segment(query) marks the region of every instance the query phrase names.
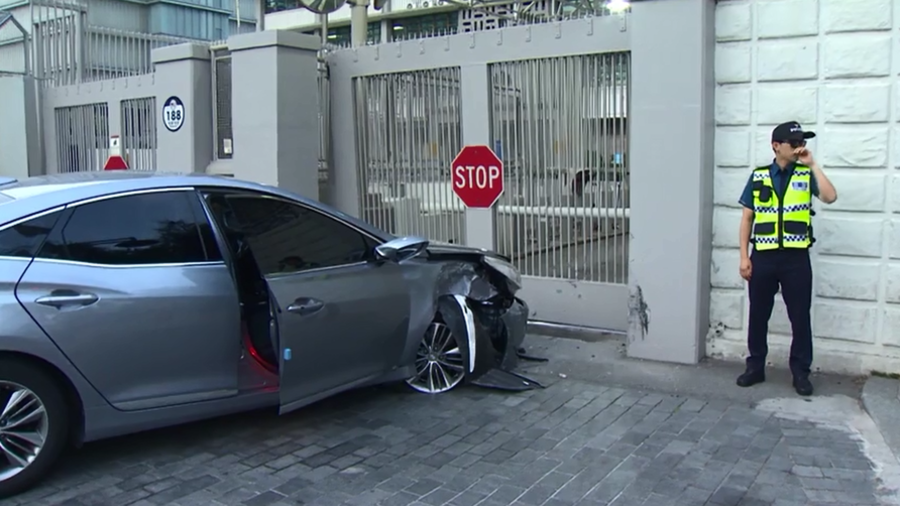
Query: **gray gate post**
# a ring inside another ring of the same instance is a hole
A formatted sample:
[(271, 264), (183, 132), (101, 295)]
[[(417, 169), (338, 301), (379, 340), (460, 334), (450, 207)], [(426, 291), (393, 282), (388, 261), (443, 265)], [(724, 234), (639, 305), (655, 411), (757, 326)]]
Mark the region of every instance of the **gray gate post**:
[[(490, 76), (488, 63), (479, 63), (460, 66), (460, 80), (462, 139), (462, 145), (492, 145), (491, 128)], [(496, 205), (489, 209), (480, 209), (466, 208), (465, 218), (466, 246), (495, 250)]]
[[(214, 141), (213, 137), (212, 110), (211, 61), (208, 46), (196, 44), (180, 44), (153, 50), (151, 58), (155, 65), (156, 106), (158, 142), (156, 169), (163, 172), (205, 172), (213, 157)], [(182, 124), (167, 124), (164, 112), (173, 96), (184, 106)]]
[(34, 80), (31, 76), (13, 75), (0, 77), (0, 176), (22, 178), (42, 174), (43, 172), (38, 125), (37, 95), (38, 91)]
[(705, 341), (709, 325), (710, 270), (713, 191), (715, 0), (654, 0), (633, 3), (630, 23), (632, 51), (631, 91), (629, 96), (631, 232), (629, 255), (629, 286), (630, 290), (628, 356), (671, 362), (695, 363), (705, 355)]
[(318, 64), (317, 55), (320, 45), (319, 37), (289, 31), (271, 30), (238, 35), (228, 38), (228, 47), (231, 53), (233, 158), (232, 163), (234, 177), (280, 187), (319, 201), (318, 162), (319, 149)]

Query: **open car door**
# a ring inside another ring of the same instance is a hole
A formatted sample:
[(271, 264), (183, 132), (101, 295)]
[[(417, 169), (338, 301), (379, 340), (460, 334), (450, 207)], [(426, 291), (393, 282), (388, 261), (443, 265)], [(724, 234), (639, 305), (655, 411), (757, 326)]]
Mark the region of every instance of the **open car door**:
[(377, 242), (346, 224), (299, 203), (256, 193), (229, 192), (223, 196), (226, 208), (217, 210), (232, 233), (237, 232), (245, 242), (275, 301), (278, 358), (280, 375), (281, 413), (287, 412), (379, 377), (397, 365), (407, 339), (409, 323), (410, 294), (400, 268), (397, 264), (372, 261)]

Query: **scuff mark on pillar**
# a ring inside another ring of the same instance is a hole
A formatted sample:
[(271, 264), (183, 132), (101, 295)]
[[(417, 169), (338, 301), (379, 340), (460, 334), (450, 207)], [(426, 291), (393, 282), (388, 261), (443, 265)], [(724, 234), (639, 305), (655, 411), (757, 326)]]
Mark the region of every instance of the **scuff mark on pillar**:
[(633, 329), (639, 326), (642, 340), (649, 331), (650, 315), (650, 309), (644, 298), (642, 290), (639, 285), (635, 285), (631, 292), (629, 299), (629, 326)]

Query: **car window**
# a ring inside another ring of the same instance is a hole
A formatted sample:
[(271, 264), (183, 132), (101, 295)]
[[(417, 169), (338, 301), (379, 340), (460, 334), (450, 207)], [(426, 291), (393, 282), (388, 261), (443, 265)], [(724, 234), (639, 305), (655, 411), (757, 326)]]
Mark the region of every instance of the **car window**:
[(31, 219), (1, 231), (0, 232), (0, 257), (16, 257), (29, 258), (33, 257), (55, 225), (62, 211), (58, 211)]
[(40, 252), (40, 257), (110, 265), (137, 265), (200, 262), (207, 260), (197, 221), (191, 207), (190, 198), (195, 196), (189, 192), (177, 191), (173, 192), (139, 194), (103, 200), (74, 207), (66, 223), (52, 232)]
[(303, 206), (275, 199), (240, 195), (228, 195), (227, 200), (232, 216), (223, 216), (224, 226), (237, 231), (246, 238), (254, 256), (264, 274), (294, 272), (360, 262), (370, 258), (374, 243), (354, 229), (325, 215)]
[(223, 261), (223, 257), (218, 244), (211, 224), (203, 207), (200, 194), (196, 192), (192, 192), (189, 198), (190, 204), (194, 219), (198, 226), (206, 256), (207, 261)]

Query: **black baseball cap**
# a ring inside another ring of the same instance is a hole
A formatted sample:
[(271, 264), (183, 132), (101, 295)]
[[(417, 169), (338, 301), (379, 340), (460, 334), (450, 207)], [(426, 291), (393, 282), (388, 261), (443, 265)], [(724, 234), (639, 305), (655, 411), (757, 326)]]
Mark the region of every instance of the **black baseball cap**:
[(784, 142), (794, 140), (802, 140), (814, 138), (816, 134), (810, 131), (804, 131), (799, 123), (795, 121), (783, 123), (774, 128), (772, 132), (772, 142)]

